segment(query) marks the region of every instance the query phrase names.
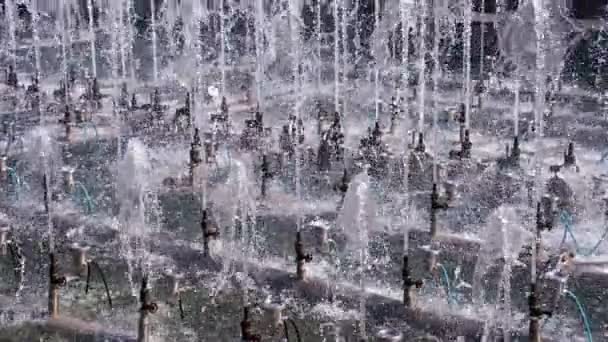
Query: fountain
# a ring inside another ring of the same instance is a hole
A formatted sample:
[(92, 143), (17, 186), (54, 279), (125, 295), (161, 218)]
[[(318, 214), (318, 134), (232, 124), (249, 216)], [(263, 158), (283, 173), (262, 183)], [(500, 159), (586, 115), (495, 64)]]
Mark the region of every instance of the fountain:
[[(286, 340), (309, 341), (375, 340), (380, 341), (598, 341), (604, 339), (608, 317), (601, 302), (608, 294), (608, 254), (605, 199), (608, 178), (604, 169), (606, 81), (600, 64), (580, 80), (595, 78), (591, 85), (569, 76), (573, 45), (606, 30), (597, 20), (571, 16), (566, 4), (535, 0), (513, 6), (514, 2), (470, 1), (453, 2), (312, 0), (250, 1), (140, 0), (30, 1), (5, 0), (0, 28), (6, 77), (0, 86), (0, 188), (0, 332), (1, 341), (30, 341), (53, 338), (69, 340), (156, 341)], [(603, 46), (597, 59), (608, 58), (608, 49)]]

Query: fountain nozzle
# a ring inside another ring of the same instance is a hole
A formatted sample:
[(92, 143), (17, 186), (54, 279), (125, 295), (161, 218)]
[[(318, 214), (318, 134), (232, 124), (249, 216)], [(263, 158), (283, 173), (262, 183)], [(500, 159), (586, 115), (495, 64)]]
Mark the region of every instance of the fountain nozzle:
[(423, 153), (425, 152), (425, 148), (424, 137), (422, 132), (419, 132), (418, 135), (418, 143), (415, 147), (414, 149), (416, 153), (417, 152)]
[(336, 190), (340, 193), (341, 197), (340, 202), (340, 206), (344, 203), (345, 197), (347, 192), (349, 188), (350, 178), (347, 169), (345, 168), (342, 176), (339, 183), (336, 186)]
[(569, 142), (568, 147), (564, 154), (564, 163), (563, 165), (567, 167), (576, 165), (576, 157), (574, 153), (574, 144), (573, 142)]
[(451, 196), (442, 197), (440, 196), (437, 184), (433, 183), (431, 195), (431, 210), (445, 210), (449, 208), (449, 202), (448, 198)]
[(305, 280), (306, 274), (305, 264), (312, 262), (313, 258), (311, 254), (305, 253), (304, 246), (302, 240), (301, 232), (299, 230), (296, 234), (295, 248), (297, 268), (297, 276), (298, 280)]
[(553, 200), (549, 196), (545, 195), (537, 205), (537, 209), (536, 222), (538, 232), (547, 231), (551, 231), (553, 227), (554, 223), (555, 210)]

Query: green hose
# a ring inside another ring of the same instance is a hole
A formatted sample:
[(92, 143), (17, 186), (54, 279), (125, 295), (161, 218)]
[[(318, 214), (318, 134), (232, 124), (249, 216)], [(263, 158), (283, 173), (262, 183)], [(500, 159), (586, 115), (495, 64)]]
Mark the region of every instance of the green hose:
[(566, 289), (567, 290), (564, 290), (565, 295), (574, 300), (581, 316), (584, 326), (584, 330), (587, 342), (593, 342), (593, 338), (591, 329), (591, 325), (583, 306), (578, 298), (570, 291)]
[(88, 192), (86, 188), (82, 183), (77, 181), (75, 184), (81, 191), (82, 195), (84, 195), (84, 202), (86, 206), (86, 210), (87, 214), (92, 214), (94, 209), (94, 205), (92, 200), (90, 197)]

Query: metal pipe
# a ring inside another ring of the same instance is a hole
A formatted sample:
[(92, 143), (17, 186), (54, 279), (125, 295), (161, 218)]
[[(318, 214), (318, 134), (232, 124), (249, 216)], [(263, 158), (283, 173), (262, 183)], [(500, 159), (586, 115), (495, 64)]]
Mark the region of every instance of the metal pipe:
[[(528, 302), (530, 315), (529, 330), (529, 341), (534, 342), (542, 342), (541, 333), (540, 320), (545, 316), (551, 317), (552, 312), (548, 310), (543, 310), (539, 302), (540, 295), (536, 277), (532, 278), (530, 286), (530, 294), (528, 298)], [(543, 196), (541, 202), (537, 203), (536, 226), (535, 252), (536, 254), (532, 261), (533, 262), (539, 262), (542, 245), (541, 239), (543, 231), (550, 231), (553, 227), (553, 217), (554, 213), (552, 200), (547, 196)], [(536, 265), (532, 265), (533, 270), (537, 268)]]
[(148, 279), (147, 275), (142, 278), (142, 282), (140, 292), (140, 314), (138, 326), (138, 333), (137, 342), (150, 342), (149, 333), (149, 325), (148, 316), (153, 313), (157, 312), (158, 308), (157, 304), (151, 301), (150, 294), (150, 290), (148, 286)]

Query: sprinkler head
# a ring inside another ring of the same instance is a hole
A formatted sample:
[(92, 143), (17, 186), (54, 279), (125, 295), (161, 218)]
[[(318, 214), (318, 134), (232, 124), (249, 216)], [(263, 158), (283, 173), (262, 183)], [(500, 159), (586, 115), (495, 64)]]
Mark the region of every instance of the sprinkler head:
[(521, 153), (519, 145), (519, 140), (518, 136), (515, 136), (513, 140), (513, 146), (511, 154), (511, 157), (514, 159), (519, 159), (520, 153)]
[(431, 198), (431, 210), (446, 209), (448, 209), (448, 202), (447, 198), (441, 198), (439, 193), (437, 184), (433, 183), (432, 187)]
[(415, 148), (415, 152), (425, 153), (425, 149), (424, 138), (423, 133), (419, 132), (421, 133), (418, 133), (418, 143), (416, 147)]
[(573, 142), (569, 142), (568, 147), (565, 153), (564, 154), (564, 166), (572, 166), (576, 164), (576, 157), (574, 153), (574, 144)]

